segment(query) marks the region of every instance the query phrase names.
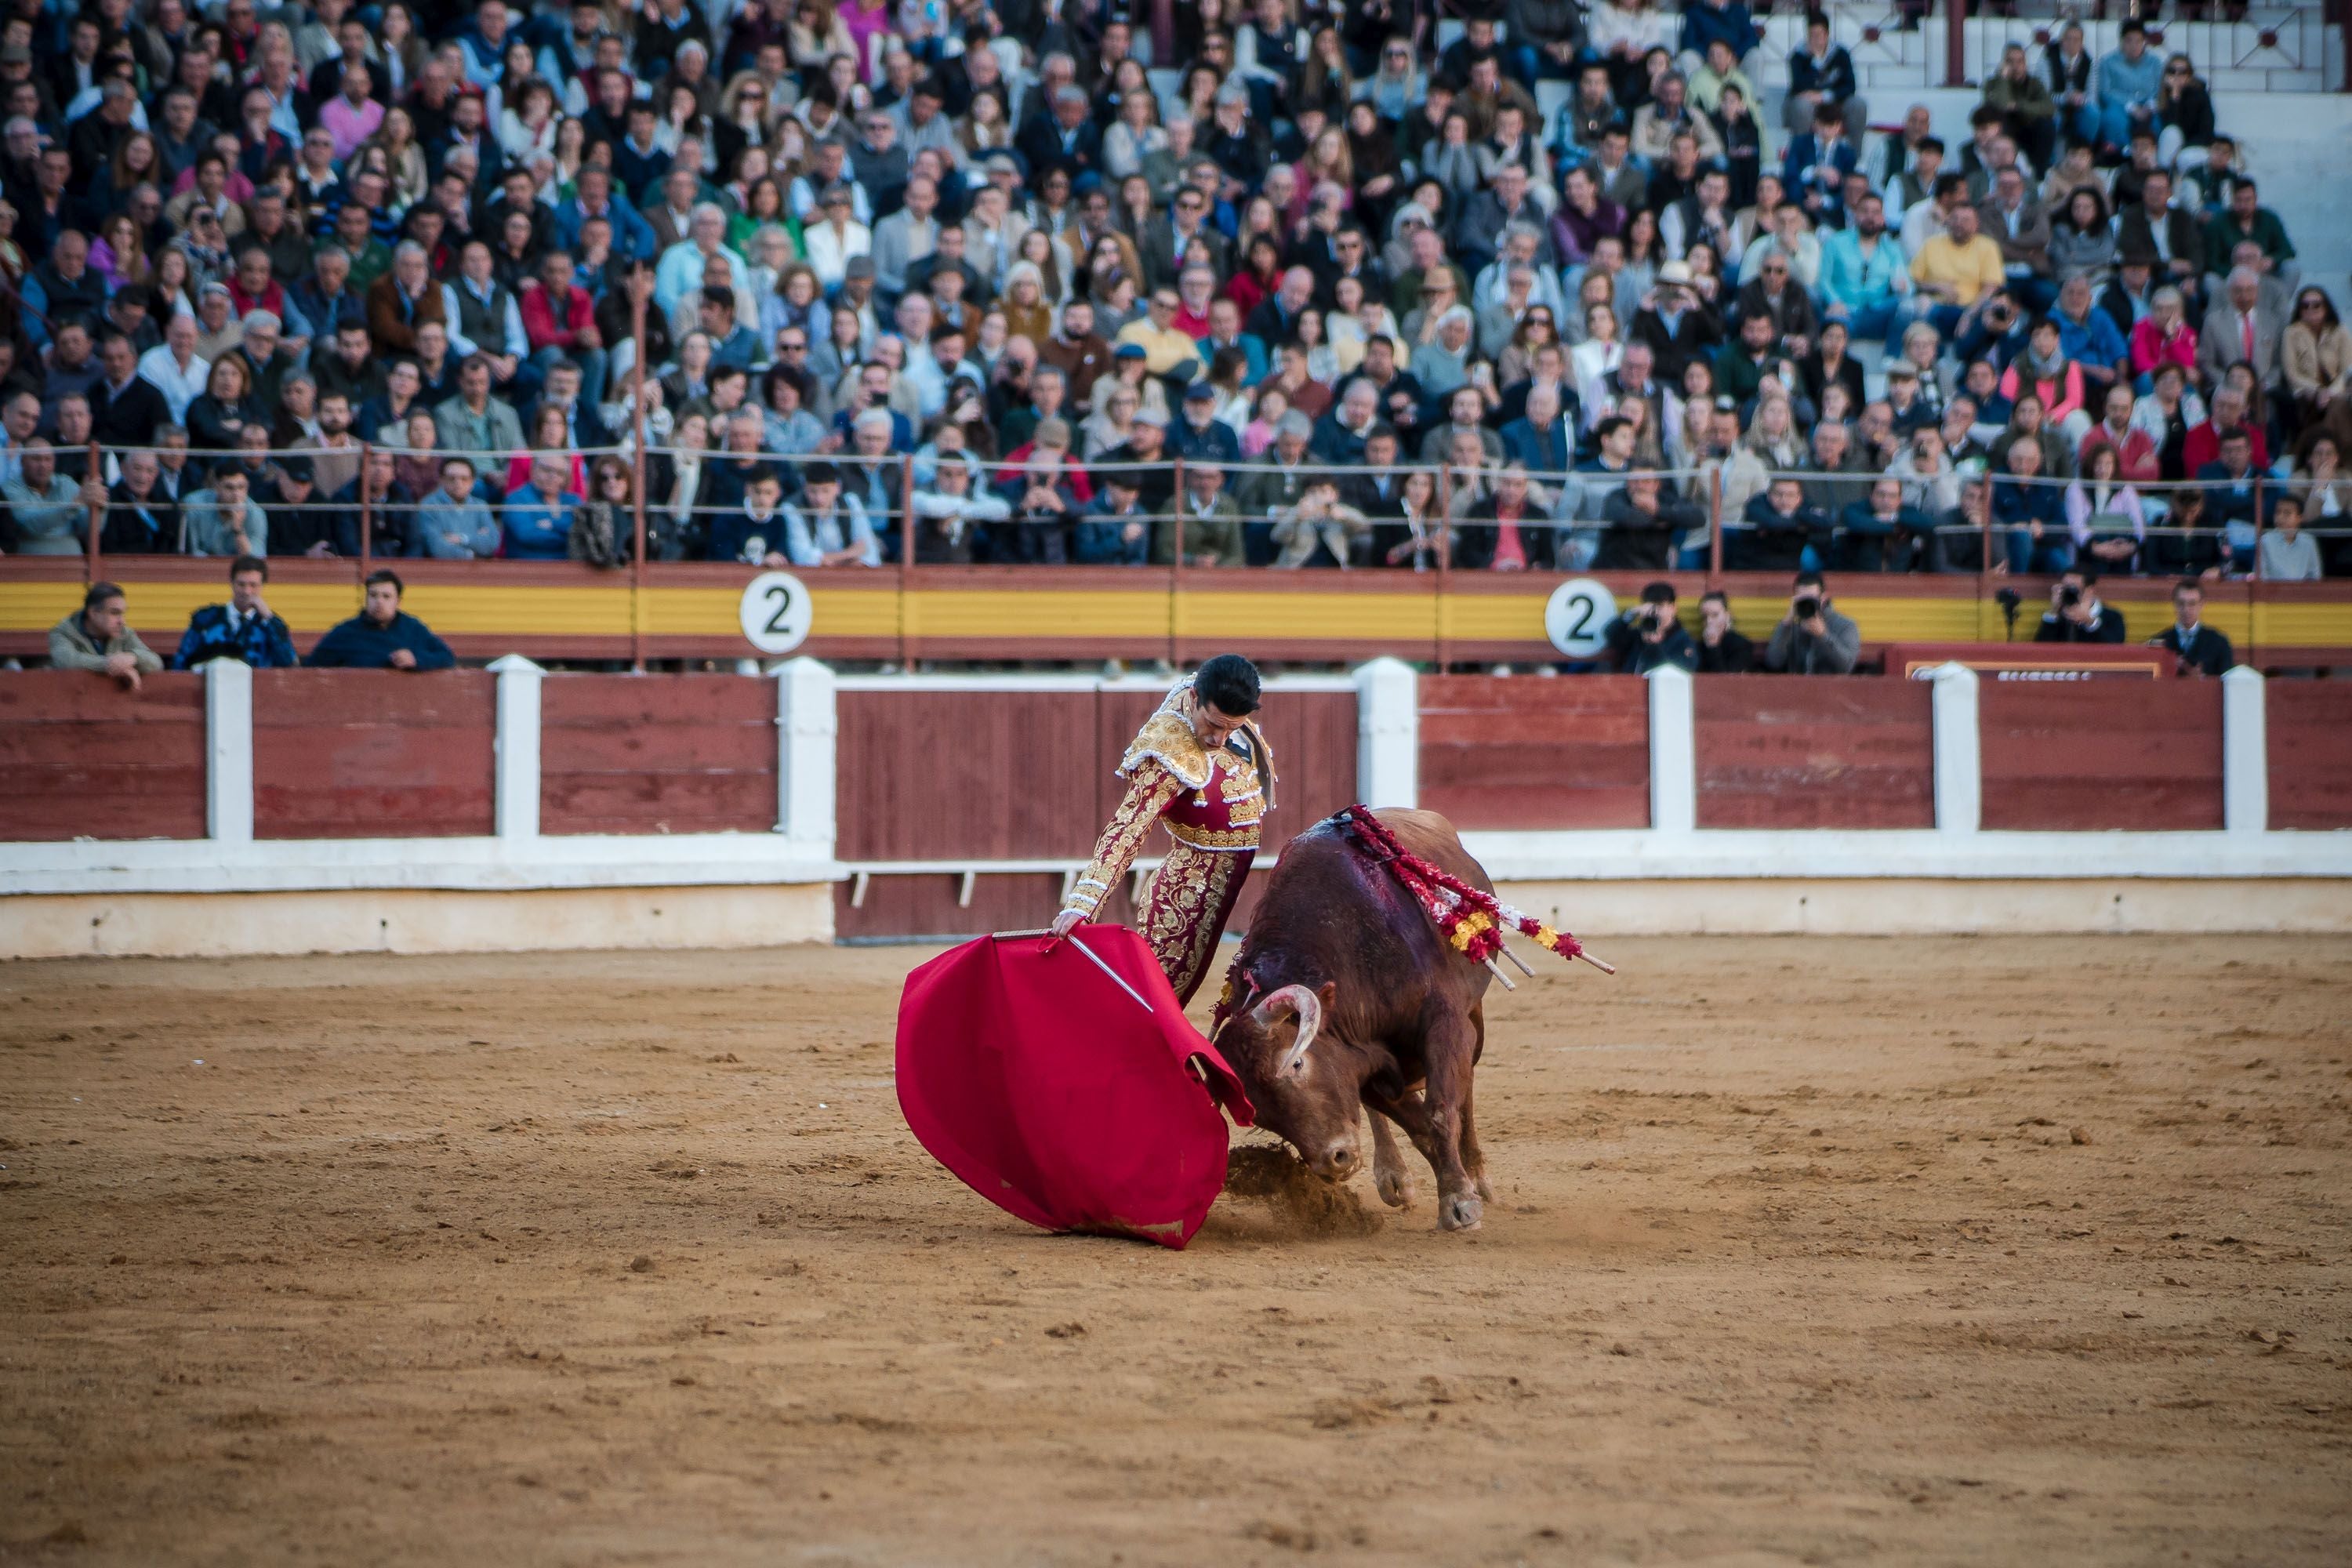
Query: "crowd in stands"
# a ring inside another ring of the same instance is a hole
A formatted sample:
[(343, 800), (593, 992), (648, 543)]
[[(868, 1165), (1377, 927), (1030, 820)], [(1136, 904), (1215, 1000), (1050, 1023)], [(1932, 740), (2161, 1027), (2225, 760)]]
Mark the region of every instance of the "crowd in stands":
[(93, 0), (0, 20), (0, 551), (78, 553), (97, 513), (101, 553), (630, 561), (641, 510), (651, 557), (842, 567), (916, 560), (1324, 568), (1597, 569), (1923, 572), (2299, 579), (2351, 568), (2352, 338), (2185, 56), (2156, 50), (2137, 21), (2095, 59), (2070, 25), (2045, 49), (2009, 48), (1957, 147), (1916, 106), (1875, 130), (1826, 19), (1809, 18), (1779, 105), (1755, 86), (1763, 30), (1741, 1), (1466, 0), (1436, 16), (1391, 0), (608, 0), (604, 3)]

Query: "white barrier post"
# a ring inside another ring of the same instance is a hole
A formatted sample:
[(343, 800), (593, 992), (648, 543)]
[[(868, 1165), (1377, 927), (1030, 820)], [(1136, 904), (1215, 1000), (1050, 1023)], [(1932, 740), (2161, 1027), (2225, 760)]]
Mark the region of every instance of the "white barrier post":
[(830, 859), (835, 847), (836, 681), (831, 668), (805, 655), (785, 662), (777, 671), (779, 752), (779, 818), (776, 831), (785, 836), (796, 848)]
[(541, 719), (543, 668), (526, 658), (510, 654), (487, 666), (497, 676), (494, 794), (494, 832), (502, 840), (537, 839), (540, 832), (541, 780)]
[(1697, 781), (1696, 769), (1694, 679), (1689, 673), (1673, 666), (1660, 666), (1647, 673), (1652, 831), (1676, 836), (1695, 832)]
[(2231, 834), (2261, 834), (2268, 828), (2266, 690), (2264, 677), (2254, 668), (2240, 665), (2222, 675), (2225, 829)]
[(1380, 657), (1359, 667), (1352, 672), (1357, 693), (1359, 743), (1356, 780), (1357, 800), (1368, 805), (1412, 807), (1418, 805), (1418, 676), (1412, 667), (1393, 657)]
[(1932, 673), (1932, 731), (1935, 817), (1937, 832), (1948, 835), (1974, 835), (1981, 826), (1981, 752), (1979, 710), (1979, 675), (1962, 664), (1948, 661)]
[(208, 838), (219, 842), (250, 843), (254, 835), (253, 731), (253, 669), (239, 658), (215, 658), (204, 665), (206, 729), (206, 816)]

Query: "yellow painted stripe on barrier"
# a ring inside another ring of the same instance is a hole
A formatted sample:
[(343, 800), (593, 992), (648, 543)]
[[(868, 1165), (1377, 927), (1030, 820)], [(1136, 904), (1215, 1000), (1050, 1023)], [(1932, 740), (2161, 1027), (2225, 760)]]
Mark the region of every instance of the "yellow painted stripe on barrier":
[[(2352, 605), (2313, 603), (2266, 603), (2254, 605), (2253, 620), (2259, 642), (2267, 645), (2310, 647), (2343, 646), (2352, 642)], [(2216, 614), (2211, 616), (2229, 635), (2242, 641), (2243, 611), (2240, 609), (2235, 624)]]
[[(1247, 594), (1185, 591), (1175, 601), (1178, 634), (1191, 638), (1265, 636), (1305, 638), (1432, 637), (1437, 623), (1433, 599), (1426, 594)], [(1540, 604), (1536, 619), (1540, 636)]]
[(508, 586), (416, 584), (403, 595), (403, 608), (444, 635), (501, 634), (626, 636), (629, 630), (628, 585), (625, 580), (609, 586)]
[(909, 636), (936, 637), (1033, 639), (1041, 634), (1070, 637), (1166, 636), (1170, 595), (1164, 586), (1151, 591), (1110, 590), (1076, 594), (1020, 589), (918, 590), (909, 595), (907, 607)]
[[(1542, 644), (1544, 598), (1537, 595), (1328, 594), (1192, 591), (1171, 597), (1164, 588), (1076, 592), (1050, 589), (918, 589), (903, 604), (910, 636), (1022, 643), (1050, 637), (1165, 637), (1171, 628), (1187, 638), (1260, 636), (1354, 641), (1434, 638), (1442, 619), (1448, 640)], [(445, 634), (627, 637), (637, 622), (649, 636), (729, 637), (739, 632), (740, 588), (649, 586), (639, 595), (620, 580), (581, 586), (416, 584), (406, 595), (406, 608)], [(2008, 632), (1997, 604), (1990, 600), (1855, 596), (1837, 600), (1870, 642), (2003, 641)], [(2352, 603), (2247, 603), (2224, 593), (2208, 601), (2207, 619), (2241, 646), (2352, 647)], [(903, 601), (896, 586), (815, 588), (814, 635), (820, 637), (897, 637)], [(76, 581), (0, 581), (0, 631), (42, 632), (79, 607), (83, 589)], [(226, 598), (223, 583), (143, 581), (134, 570), (121, 573), (138, 625), (152, 627), (184, 624), (194, 610)], [(289, 583), (272, 585), (268, 601), (296, 632), (320, 633), (358, 611), (356, 584)], [(1751, 636), (1767, 635), (1787, 611), (1785, 598), (1743, 595), (1731, 602), (1736, 625)], [(2140, 641), (2162, 628), (2161, 606), (2135, 599), (2125, 607), (2131, 637)], [(2021, 605), (2014, 637), (2031, 640), (2042, 606)]]
[[(143, 582), (127, 574), (114, 577), (129, 593), (134, 624), (148, 626), (183, 625), (198, 608), (227, 600), (226, 582)], [(267, 592), (268, 604), (297, 632), (322, 632), (359, 611), (362, 597), (356, 584), (284, 584), (272, 585)], [(0, 583), (0, 631), (44, 631), (80, 607), (85, 587), (77, 582), (19, 583)]]

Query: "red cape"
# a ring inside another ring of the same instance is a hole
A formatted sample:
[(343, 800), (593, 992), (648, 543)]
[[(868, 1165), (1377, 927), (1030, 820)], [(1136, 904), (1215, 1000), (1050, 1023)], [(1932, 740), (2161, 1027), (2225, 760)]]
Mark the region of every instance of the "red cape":
[(897, 1035), (897, 1090), (907, 1122), (929, 1152), (974, 1190), (1009, 1212), (1045, 1229), (1114, 1232), (1183, 1247), (1223, 1188), (1229, 1136), (1221, 1104), (1244, 1126), (1253, 1123), (1253, 1109), (1230, 1067), (1187, 1019), (1149, 946), (1125, 927), (1082, 924), (1073, 935), (1131, 987), (1132, 994), (1073, 945), (1035, 937), (977, 939), (924, 963), (906, 980)]

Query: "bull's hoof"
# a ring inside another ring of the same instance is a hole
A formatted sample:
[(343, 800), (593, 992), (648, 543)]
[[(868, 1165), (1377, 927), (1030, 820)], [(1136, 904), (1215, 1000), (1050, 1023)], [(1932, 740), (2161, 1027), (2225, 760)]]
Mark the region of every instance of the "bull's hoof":
[(1475, 1179), (1475, 1189), (1480, 1198), (1486, 1201), (1493, 1201), (1494, 1193), (1486, 1176), (1481, 1173)]
[(1409, 1173), (1401, 1170), (1386, 1170), (1376, 1173), (1376, 1187), (1381, 1200), (1388, 1206), (1402, 1210), (1412, 1208), (1415, 1196), (1414, 1184)]
[(1463, 1231), (1479, 1228), (1483, 1219), (1483, 1205), (1479, 1197), (1471, 1192), (1459, 1192), (1445, 1195), (1440, 1202), (1439, 1219), (1440, 1229), (1447, 1231)]

